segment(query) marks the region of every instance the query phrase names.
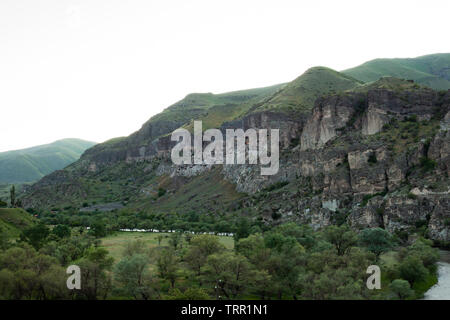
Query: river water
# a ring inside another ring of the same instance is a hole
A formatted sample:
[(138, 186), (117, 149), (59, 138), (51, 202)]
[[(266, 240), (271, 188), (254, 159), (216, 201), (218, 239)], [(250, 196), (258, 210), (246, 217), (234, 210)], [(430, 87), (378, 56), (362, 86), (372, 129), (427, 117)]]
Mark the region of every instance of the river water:
[(440, 250), (441, 258), (438, 264), (438, 283), (431, 288), (426, 292), (424, 296), (424, 300), (450, 300), (450, 251)]

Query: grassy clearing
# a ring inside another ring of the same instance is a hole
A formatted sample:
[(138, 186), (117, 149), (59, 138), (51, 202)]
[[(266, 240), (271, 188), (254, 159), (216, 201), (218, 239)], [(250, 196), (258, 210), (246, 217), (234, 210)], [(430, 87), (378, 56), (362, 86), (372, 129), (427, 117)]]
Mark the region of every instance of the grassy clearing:
[[(163, 239), (160, 246), (169, 246), (169, 233), (151, 233), (129, 232), (116, 232), (113, 234), (108, 236), (101, 239), (101, 246), (108, 250), (110, 254), (114, 259), (116, 263), (122, 258), (122, 254), (126, 244), (127, 243), (132, 241), (141, 240), (148, 245), (149, 248), (154, 248), (158, 247), (158, 242), (157, 235), (163, 235)], [(232, 237), (218, 236), (221, 243), (228, 249), (232, 250), (234, 247), (234, 240)]]

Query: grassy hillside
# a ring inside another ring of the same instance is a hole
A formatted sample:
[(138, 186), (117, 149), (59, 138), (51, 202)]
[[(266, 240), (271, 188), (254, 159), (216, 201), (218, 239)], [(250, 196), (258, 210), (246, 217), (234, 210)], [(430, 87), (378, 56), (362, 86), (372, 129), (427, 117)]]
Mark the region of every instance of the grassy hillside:
[(325, 67), (314, 67), (309, 69), (300, 76), (288, 84), (271, 98), (263, 104), (252, 109), (253, 112), (264, 111), (266, 110), (294, 112), (309, 112), (312, 108), (315, 100), (321, 96), (351, 89), (359, 86), (362, 82), (355, 79), (349, 76)]
[(22, 209), (18, 208), (0, 208), (0, 228), (1, 232), (5, 232), (11, 238), (15, 238), (19, 236), (22, 230), (28, 227), (33, 224), (34, 218), (27, 212)]
[(267, 87), (244, 90), (220, 94), (204, 93), (193, 93), (188, 95), (180, 101), (170, 106), (160, 113), (151, 118), (147, 123), (154, 123), (160, 121), (180, 121), (189, 125), (192, 119), (199, 120), (205, 120), (207, 126), (216, 127), (225, 121), (234, 119), (235, 117), (248, 110), (252, 104), (257, 102), (266, 97), (271, 95), (279, 90), (285, 84), (280, 84)]
[(79, 158), (84, 151), (94, 145), (95, 143), (78, 139), (64, 139), (49, 144), (37, 146), (25, 149), (10, 151), (0, 153), (0, 183), (22, 183), (35, 181), (56, 170), (62, 169)]
[(369, 61), (359, 66), (342, 71), (344, 73), (364, 82), (369, 82), (377, 80), (382, 77), (389, 76), (406, 79), (411, 79), (419, 83), (430, 87), (437, 90), (445, 90), (450, 89), (450, 53), (444, 53), (442, 54), (435, 54), (412, 58), (382, 59), (377, 59)]

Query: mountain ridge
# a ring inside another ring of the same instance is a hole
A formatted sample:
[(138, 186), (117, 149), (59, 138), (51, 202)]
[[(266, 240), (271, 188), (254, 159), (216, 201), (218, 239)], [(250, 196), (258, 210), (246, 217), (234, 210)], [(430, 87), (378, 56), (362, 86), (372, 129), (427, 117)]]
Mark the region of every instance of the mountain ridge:
[(358, 66), (341, 71), (343, 73), (365, 82), (371, 82), (377, 80), (383, 76), (390, 76), (394, 77), (414, 80), (420, 84), (426, 85), (437, 90), (446, 90), (450, 89), (450, 53), (439, 53), (421, 56), (414, 58), (380, 58), (368, 61)]
[[(244, 98), (238, 94), (238, 103), (225, 102), (210, 94), (193, 94), (168, 107), (165, 115), (153, 117), (132, 135), (107, 142), (88, 149), (79, 160), (65, 169), (54, 172), (27, 189), (22, 199), (25, 207), (61, 210), (65, 207), (76, 208), (91, 204), (121, 202), (124, 207), (118, 211), (130, 214), (137, 212), (151, 221), (156, 215), (181, 214), (192, 211), (213, 215), (245, 216), (265, 224), (277, 224), (288, 221), (294, 221), (320, 228), (339, 221), (346, 221), (354, 227), (386, 227), (391, 233), (415, 230), (416, 225), (426, 225), (431, 236), (437, 240), (450, 241), (448, 226), (448, 164), (450, 91), (438, 91), (409, 79), (399, 79), (386, 75), (373, 82), (363, 82), (328, 68), (317, 67), (308, 70), (290, 83), (265, 91), (263, 95)], [(189, 127), (192, 119), (207, 119), (219, 129), (280, 128), (280, 171), (274, 176), (262, 177), (253, 165), (224, 166), (212, 168), (200, 165), (188, 166), (174, 166), (170, 160), (170, 150), (174, 143), (170, 141), (169, 133), (181, 126)], [(228, 117), (233, 112), (215, 114), (219, 111), (240, 111)], [(167, 117), (172, 112), (176, 118)]]

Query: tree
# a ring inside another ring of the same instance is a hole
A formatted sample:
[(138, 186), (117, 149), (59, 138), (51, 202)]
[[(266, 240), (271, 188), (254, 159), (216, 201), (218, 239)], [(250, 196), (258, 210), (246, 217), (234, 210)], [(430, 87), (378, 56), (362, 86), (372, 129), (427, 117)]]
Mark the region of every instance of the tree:
[(225, 251), (225, 252), (213, 254), (208, 257), (207, 262), (204, 268), (205, 280), (215, 287), (217, 296), (223, 295), (229, 299), (233, 299), (242, 294), (251, 287), (253, 274), (254, 275), (252, 266), (244, 256)]
[(166, 295), (162, 298), (165, 300), (209, 300), (210, 298), (209, 296), (203, 288), (189, 288), (182, 292), (178, 289), (176, 288), (170, 290), (168, 295)]
[(84, 257), (74, 263), (81, 267), (81, 281), (82, 285), (79, 294), (89, 300), (95, 300), (101, 298), (105, 299), (111, 287), (111, 277), (109, 273), (107, 273), (111, 268), (114, 261), (112, 257), (109, 257), (107, 249), (102, 248), (98, 248), (90, 247), (87, 251)]
[(299, 243), (305, 248), (309, 249), (317, 244), (317, 234), (310, 226), (306, 225), (299, 225), (295, 223), (286, 223), (282, 224), (276, 228), (276, 231), (286, 236), (294, 237), (297, 241)]
[(250, 234), (250, 224), (247, 218), (241, 218), (238, 222), (237, 229), (234, 235), (234, 238), (236, 242), (240, 239), (248, 237)]
[(7, 203), (1, 200), (0, 201), (0, 208), (4, 208), (7, 207)]
[(201, 268), (204, 266), (209, 255), (220, 252), (224, 250), (224, 246), (219, 242), (219, 238), (212, 235), (198, 235), (191, 238), (190, 245), (184, 257), (184, 259), (187, 263), (190, 269), (194, 271), (197, 276), (201, 275)]
[(135, 241), (126, 242), (123, 254), (124, 257), (129, 257), (129, 258), (135, 255), (145, 255), (147, 252), (148, 254), (147, 249), (148, 249), (144, 241), (139, 239)]
[(10, 197), (11, 207), (15, 207), (16, 202), (15, 187), (13, 184), (10, 190)]
[(157, 259), (157, 266), (158, 272), (160, 277), (170, 282), (171, 287), (174, 288), (175, 282), (177, 278), (178, 264), (178, 258), (175, 253), (174, 249), (163, 249), (160, 253)]
[(15, 207), (22, 208), (22, 203), (20, 199), (17, 199), (15, 202)]
[(407, 255), (415, 255), (421, 259), (425, 267), (429, 269), (433, 268), (440, 257), (439, 250), (431, 247), (432, 241), (421, 238), (417, 240), (411, 245), (407, 249)]
[(428, 270), (424, 266), (422, 261), (417, 255), (413, 255), (405, 258), (403, 262), (400, 264), (399, 268), (400, 276), (409, 282), (411, 286), (416, 282), (425, 280), (428, 274)]
[(337, 251), (338, 255), (342, 255), (346, 254), (351, 247), (357, 243), (357, 235), (345, 225), (339, 226), (334, 226), (334, 225), (326, 228), (324, 232), (325, 238), (329, 242), (334, 245)]
[(130, 256), (126, 256), (115, 266), (114, 271), (116, 281), (117, 281), (126, 295), (134, 297), (136, 299), (142, 299), (147, 300), (153, 298), (155, 293), (154, 286), (154, 281), (148, 269), (149, 260), (148, 256), (141, 254), (134, 254)]
[(37, 225), (27, 228), (22, 232), (21, 236), (21, 240), (27, 242), (33, 246), (36, 250), (38, 250), (42, 247), (50, 233), (49, 229), (46, 225), (42, 223), (38, 223)]
[(239, 240), (236, 245), (236, 251), (244, 256), (253, 264), (259, 269), (264, 268), (264, 262), (268, 260), (271, 252), (270, 248), (266, 247), (263, 236), (260, 234), (253, 234), (248, 237)]
[(375, 254), (377, 262), (380, 255), (385, 252), (392, 248), (393, 244), (392, 238), (390, 234), (385, 230), (381, 228), (371, 228), (363, 230), (360, 234), (359, 239), (360, 243), (370, 251)]
[(158, 244), (158, 246), (161, 246), (161, 243), (164, 237), (162, 234), (158, 234), (156, 238), (157, 238)]
[[(274, 247), (267, 262), (267, 269), (272, 279), (271, 289), (276, 292), (278, 299), (282, 299), (283, 294), (286, 294), (296, 300), (298, 298), (297, 294), (301, 291), (302, 281), (300, 281), (299, 275), (303, 273), (304, 256), (305, 250), (297, 241), (291, 243), (290, 241), (279, 247)], [(293, 239), (290, 237), (286, 237), (286, 239)]]
[(182, 239), (182, 234), (178, 232), (176, 232), (171, 234), (169, 239), (169, 243), (173, 248), (175, 251), (177, 248), (181, 243)]
[(93, 237), (99, 238), (103, 237), (107, 235), (106, 226), (102, 221), (98, 220), (94, 222), (91, 227), (91, 233), (95, 236)]
[(398, 299), (402, 299), (403, 300), (412, 297), (414, 294), (414, 290), (412, 290), (410, 285), (408, 281), (401, 279), (395, 279), (389, 286), (389, 287), (391, 291)]
[(65, 283), (66, 277), (65, 270), (58, 263), (56, 259), (47, 255), (37, 252), (34, 248), (27, 244), (22, 244), (22, 247), (12, 247), (0, 254), (0, 296), (7, 299), (68, 299), (68, 291)]
[(269, 297), (272, 291), (273, 283), (272, 281), (272, 277), (267, 270), (255, 270), (252, 281), (251, 290), (260, 297), (261, 300), (264, 300)]
[(14, 282), (14, 273), (11, 271), (7, 269), (3, 269), (1, 270), (0, 271), (0, 299), (4, 300), (13, 298)]
[(60, 238), (65, 238), (70, 237), (71, 233), (71, 230), (69, 226), (60, 224), (60, 225), (55, 226), (52, 231), (53, 234)]

